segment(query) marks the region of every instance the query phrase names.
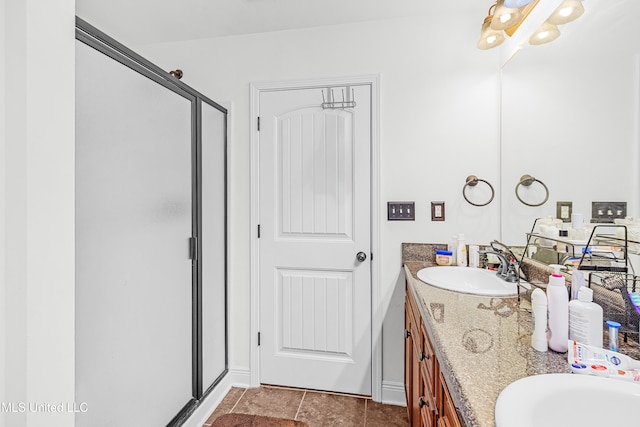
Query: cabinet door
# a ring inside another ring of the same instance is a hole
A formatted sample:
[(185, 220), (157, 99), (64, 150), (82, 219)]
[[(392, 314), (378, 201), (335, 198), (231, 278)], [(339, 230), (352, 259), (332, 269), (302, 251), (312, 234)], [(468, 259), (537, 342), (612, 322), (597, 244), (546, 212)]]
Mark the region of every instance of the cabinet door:
[(425, 401), (424, 383), (420, 374), (420, 363), (415, 351), (415, 345), (413, 345), (411, 350), (412, 354), (411, 360), (412, 366), (411, 388), (412, 392), (411, 405), (411, 427), (422, 427), (423, 425), (421, 409)]
[(412, 357), (413, 345), (411, 337), (411, 315), (409, 309), (408, 302), (405, 300), (405, 337), (404, 360), (404, 370), (405, 376), (404, 380), (405, 394), (406, 398), (408, 415), (411, 424), (412, 410), (412, 403), (411, 399), (413, 394), (412, 393)]
[(460, 421), (459, 421), (457, 413), (449, 392), (441, 373), (440, 372), (439, 381), (441, 384), (440, 388), (442, 392), (441, 419), (445, 419), (447, 424), (446, 425), (450, 427), (461, 427)]

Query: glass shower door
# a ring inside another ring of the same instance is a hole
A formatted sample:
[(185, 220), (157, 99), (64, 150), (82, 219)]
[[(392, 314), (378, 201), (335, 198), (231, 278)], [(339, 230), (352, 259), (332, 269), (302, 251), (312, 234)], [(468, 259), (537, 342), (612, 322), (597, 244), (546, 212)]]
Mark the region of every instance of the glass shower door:
[(76, 416), (76, 426), (159, 426), (168, 424), (192, 398), (192, 264), (189, 251), (189, 239), (192, 235), (192, 109), (195, 105), (195, 99), (171, 90), (76, 40), (77, 81), (76, 86), (76, 201), (76, 401), (85, 403), (88, 410)]
[(207, 167), (202, 167), (202, 213), (201, 236), (202, 245), (200, 260), (201, 264), (202, 350), (202, 391), (206, 392), (227, 369), (226, 350), (226, 246), (226, 169), (226, 114), (203, 102), (201, 106), (202, 139), (201, 146), (201, 162)]

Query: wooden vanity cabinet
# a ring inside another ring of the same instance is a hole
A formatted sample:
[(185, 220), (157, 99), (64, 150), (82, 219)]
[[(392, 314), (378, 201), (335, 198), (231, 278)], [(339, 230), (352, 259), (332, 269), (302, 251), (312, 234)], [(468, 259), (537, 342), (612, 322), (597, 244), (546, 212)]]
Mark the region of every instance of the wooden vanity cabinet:
[(407, 284), (405, 304), (405, 388), (409, 421), (410, 427), (461, 427), (456, 411), (440, 371), (439, 366), (430, 339), (415, 301)]

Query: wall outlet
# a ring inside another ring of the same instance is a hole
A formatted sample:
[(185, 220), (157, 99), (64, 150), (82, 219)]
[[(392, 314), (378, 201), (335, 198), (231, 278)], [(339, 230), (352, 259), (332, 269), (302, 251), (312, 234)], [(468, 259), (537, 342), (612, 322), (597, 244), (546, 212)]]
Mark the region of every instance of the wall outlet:
[(434, 221), (444, 221), (445, 219), (445, 203), (444, 201), (441, 201), (437, 202), (431, 202), (431, 220)]
[(388, 216), (388, 220), (402, 220), (415, 221), (415, 202), (388, 202), (387, 205)]
[(572, 206), (572, 202), (559, 201), (556, 203), (557, 207), (557, 211), (556, 218), (560, 219), (565, 223), (571, 222)]
[(614, 219), (625, 218), (627, 214), (627, 202), (592, 202), (592, 215), (591, 222), (598, 223), (613, 223)]

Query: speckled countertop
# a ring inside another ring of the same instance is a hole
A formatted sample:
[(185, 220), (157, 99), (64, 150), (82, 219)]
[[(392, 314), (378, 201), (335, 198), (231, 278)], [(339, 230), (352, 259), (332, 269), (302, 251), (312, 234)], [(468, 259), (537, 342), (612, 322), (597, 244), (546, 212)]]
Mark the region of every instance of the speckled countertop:
[(530, 346), (532, 320), (529, 302), (522, 297), (519, 303), (517, 297), (496, 298), (464, 294), (445, 290), (427, 284), (418, 279), (416, 275), (421, 268), (435, 265), (435, 249), (446, 248), (446, 245), (404, 243), (403, 248), (403, 263), (410, 290), (414, 294), (429, 334), (444, 377), (455, 405), (466, 426), (494, 426), (494, 410), (497, 397), (504, 388), (515, 380), (532, 375), (548, 373), (570, 372), (566, 359), (566, 353), (538, 352)]

